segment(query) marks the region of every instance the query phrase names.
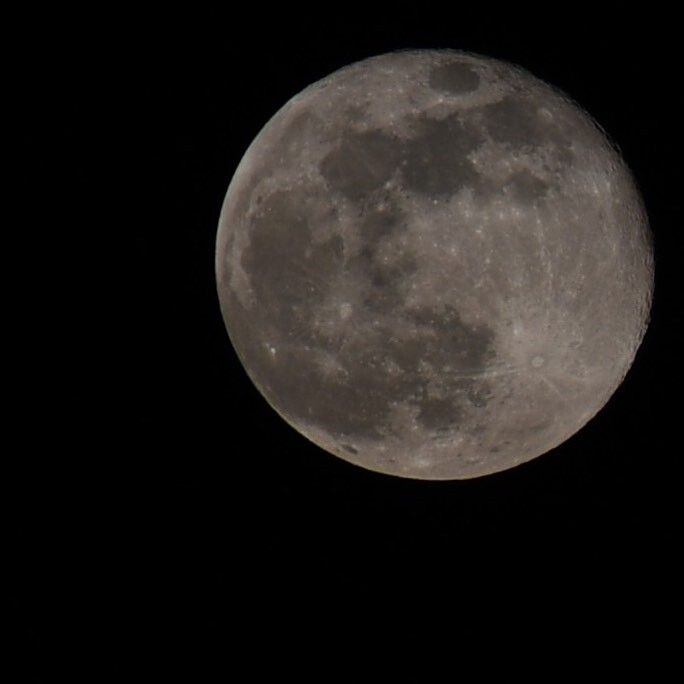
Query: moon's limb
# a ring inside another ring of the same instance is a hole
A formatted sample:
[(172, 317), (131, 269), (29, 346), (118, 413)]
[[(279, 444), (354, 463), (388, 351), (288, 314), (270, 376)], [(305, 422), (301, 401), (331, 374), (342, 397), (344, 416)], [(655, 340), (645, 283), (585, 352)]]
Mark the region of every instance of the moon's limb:
[(468, 478), (505, 469), (552, 449), (580, 429), (606, 402), (628, 371), (646, 328), (653, 284), (652, 252), (646, 214), (628, 169), (596, 123), (569, 99), (519, 68), (494, 60), (452, 51), (397, 52), (354, 64), (309, 87), (286, 104), (261, 131), (245, 155), (227, 192), (218, 227), (216, 262), (219, 297), (230, 338), (248, 374), (275, 410), (300, 432), (331, 453), (373, 470), (423, 479)]

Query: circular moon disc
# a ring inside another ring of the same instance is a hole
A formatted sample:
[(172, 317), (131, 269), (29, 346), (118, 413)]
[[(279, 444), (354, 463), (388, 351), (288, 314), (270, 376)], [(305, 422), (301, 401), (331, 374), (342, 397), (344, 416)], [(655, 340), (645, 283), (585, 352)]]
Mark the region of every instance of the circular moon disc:
[(517, 66), (467, 53), (440, 50), (391, 53), (353, 64), (306, 88), (278, 111), (250, 145), (229, 186), (219, 222), (216, 258), (218, 292), (229, 336), (247, 373), (271, 406), (296, 430), (332, 454), (374, 471), (421, 479), (463, 479), (501, 471), (545, 453), (570, 437), (601, 409), (627, 373), (647, 326), (653, 283), (653, 260), (647, 217), (630, 172), (601, 129), (570, 99)]

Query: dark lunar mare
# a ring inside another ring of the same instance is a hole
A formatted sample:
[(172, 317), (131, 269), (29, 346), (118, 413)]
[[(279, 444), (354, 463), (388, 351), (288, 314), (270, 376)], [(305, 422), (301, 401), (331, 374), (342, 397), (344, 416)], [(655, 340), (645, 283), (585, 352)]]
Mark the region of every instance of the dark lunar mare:
[[(337, 439), (348, 440), (358, 437), (379, 439), (393, 431), (391, 421), (392, 404), (404, 401), (417, 408), (417, 419), (425, 428), (445, 431), (457, 425), (466, 402), (476, 406), (486, 402), (486, 386), (460, 374), (481, 370), (494, 355), (492, 332), (483, 326), (474, 330), (463, 324), (455, 308), (409, 310), (404, 307), (405, 289), (417, 267), (408, 254), (389, 266), (376, 258), (377, 247), (406, 228), (400, 211), (369, 209), (360, 222), (365, 239), (361, 253), (345, 262), (339, 235), (321, 244), (313, 244), (303, 205), (311, 190), (277, 191), (263, 200), (258, 214), (252, 221), (249, 246), (242, 252), (241, 265), (248, 273), (260, 273), (253, 283), (256, 305), (246, 310), (234, 295), (228, 301), (226, 314), (233, 323), (230, 334), (247, 368), (252, 369), (269, 400), (287, 417), (319, 425)], [(362, 283), (363, 306), (370, 315), (381, 314), (390, 316), (390, 322), (373, 329), (369, 324), (361, 339), (331, 339), (316, 332), (314, 322), (318, 310), (337, 295), (332, 285), (339, 277)], [(432, 394), (419, 363), (432, 365), (442, 376), (442, 397)], [(312, 363), (316, 351), (335, 357), (341, 372), (329, 374)], [(410, 327), (414, 332), (409, 338), (397, 339), (395, 330)], [(388, 363), (399, 370), (393, 374), (387, 372)], [(277, 350), (275, 359), (268, 349), (272, 346)]]

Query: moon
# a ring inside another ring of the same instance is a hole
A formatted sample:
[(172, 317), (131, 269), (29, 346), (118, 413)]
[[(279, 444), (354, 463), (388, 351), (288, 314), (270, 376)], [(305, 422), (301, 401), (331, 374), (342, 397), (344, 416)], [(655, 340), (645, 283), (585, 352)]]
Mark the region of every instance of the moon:
[(544, 454), (572, 436), (604, 406), (629, 370), (648, 324), (654, 274), (651, 237), (644, 205), (629, 169), (598, 124), (566, 95), (516, 65), (474, 54), (448, 50), (414, 50), (384, 54), (344, 67), (298, 93), (272, 117), (249, 146), (231, 181), (221, 210), (216, 245), (217, 290), (229, 338), (249, 377), (273, 409), (303, 436), (335, 456), (376, 472), (425, 480), (467, 479), (505, 470)]

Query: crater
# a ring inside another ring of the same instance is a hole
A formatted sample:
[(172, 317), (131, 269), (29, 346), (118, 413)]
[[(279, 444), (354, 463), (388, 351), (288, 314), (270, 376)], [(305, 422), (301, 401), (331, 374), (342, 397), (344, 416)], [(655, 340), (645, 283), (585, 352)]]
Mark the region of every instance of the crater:
[(471, 66), (461, 62), (452, 62), (437, 66), (431, 70), (429, 78), (429, 85), (434, 89), (457, 95), (474, 91), (479, 87), (480, 81), (479, 75), (475, 72)]
[(466, 392), (467, 398), (471, 405), (475, 406), (477, 408), (482, 408), (486, 406), (491, 395), (488, 387), (481, 383), (477, 383), (473, 382)]

